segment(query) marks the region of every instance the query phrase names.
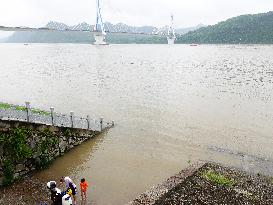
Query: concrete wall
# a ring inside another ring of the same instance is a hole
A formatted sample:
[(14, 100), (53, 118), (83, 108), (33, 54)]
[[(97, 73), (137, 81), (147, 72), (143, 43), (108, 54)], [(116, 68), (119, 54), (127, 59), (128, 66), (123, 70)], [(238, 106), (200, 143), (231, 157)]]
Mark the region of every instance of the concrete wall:
[(7, 140), (6, 142), (0, 141), (0, 185), (4, 184), (3, 183), (4, 177), (4, 161), (12, 159), (12, 167), (14, 174), (14, 179), (24, 176), (37, 169), (39, 169), (37, 165), (45, 164), (52, 161), (57, 157), (62, 155), (74, 147), (91, 138), (100, 132), (88, 130), (68, 128), (64, 128), (60, 127), (31, 123), (15, 121), (0, 120), (0, 136), (9, 135), (13, 134), (12, 130), (17, 129), (26, 129), (28, 134), (25, 138), (25, 144), (31, 151), (31, 156), (19, 160), (18, 158), (14, 157), (10, 150), (9, 145)]

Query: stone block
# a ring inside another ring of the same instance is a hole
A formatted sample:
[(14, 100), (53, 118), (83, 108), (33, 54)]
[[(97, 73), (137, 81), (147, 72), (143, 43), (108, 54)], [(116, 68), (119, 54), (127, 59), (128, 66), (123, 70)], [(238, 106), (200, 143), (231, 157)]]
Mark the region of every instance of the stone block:
[(14, 179), (18, 179), (20, 176), (20, 174), (16, 172), (15, 174), (14, 172)]
[(29, 172), (29, 170), (24, 170), (26, 171), (19, 172), (19, 176), (24, 176), (28, 174)]
[(68, 143), (69, 145), (74, 144), (74, 141), (72, 137), (71, 136), (68, 140)]
[(54, 154), (54, 158), (58, 158), (56, 157), (60, 156), (60, 152), (61, 151), (57, 150), (56, 151)]
[(74, 146), (78, 146), (78, 145), (82, 144), (82, 141), (79, 141), (75, 143)]
[(8, 130), (11, 126), (9, 123), (1, 122), (0, 123), (0, 129), (1, 131), (5, 131)]
[(40, 156), (42, 154), (39, 152), (34, 152), (32, 155), (32, 156), (34, 159)]
[(64, 151), (65, 153), (65, 149), (66, 150), (68, 145), (67, 141), (66, 141), (61, 138), (59, 144), (59, 151), (63, 153)]
[(27, 169), (24, 164), (17, 164), (15, 168), (15, 172), (18, 173), (16, 172), (21, 172), (27, 170)]
[(32, 149), (36, 148), (37, 144), (37, 140), (36, 142), (35, 139), (33, 139), (29, 141), (29, 144)]

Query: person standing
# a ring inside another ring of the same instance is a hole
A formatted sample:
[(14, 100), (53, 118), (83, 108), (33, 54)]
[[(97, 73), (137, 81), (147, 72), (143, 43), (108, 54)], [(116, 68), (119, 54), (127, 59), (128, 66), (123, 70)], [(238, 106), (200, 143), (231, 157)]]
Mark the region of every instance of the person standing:
[(87, 189), (88, 185), (85, 179), (86, 178), (82, 178), (80, 183), (81, 195), (82, 201), (87, 199), (86, 194)]
[(76, 199), (77, 189), (75, 183), (73, 183), (72, 179), (70, 177), (66, 176), (67, 177), (62, 177), (60, 180), (61, 183), (65, 183), (66, 189), (68, 189), (66, 190), (71, 189), (72, 193), (73, 203), (74, 205), (78, 204), (76, 203)]
[(53, 203), (51, 204), (56, 205), (62, 205), (62, 195), (61, 190), (57, 188), (56, 183), (55, 181), (51, 181), (47, 183), (47, 187), (50, 191), (51, 193), (51, 197), (50, 197)]

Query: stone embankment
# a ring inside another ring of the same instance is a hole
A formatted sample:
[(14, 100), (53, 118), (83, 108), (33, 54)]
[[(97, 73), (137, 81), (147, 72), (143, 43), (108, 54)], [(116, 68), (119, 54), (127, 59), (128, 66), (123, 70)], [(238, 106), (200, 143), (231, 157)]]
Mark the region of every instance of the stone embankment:
[(104, 130), (114, 126), (114, 122), (110, 123), (104, 121), (101, 117), (99, 121), (91, 119), (88, 115), (86, 118), (74, 116), (74, 112), (70, 112), (70, 115), (67, 115), (56, 113), (53, 107), (50, 108), (50, 112), (37, 109), (30, 107), (30, 103), (27, 101), (25, 106), (13, 105), (5, 103), (0, 103), (0, 186), (10, 184), (35, 170), (40, 170), (46, 168), (57, 157), (62, 155), (74, 147), (91, 138)]
[(19, 179), (24, 176), (35, 170), (40, 170), (45, 168), (56, 158), (76, 146), (100, 133), (99, 131), (95, 131), (83, 129), (59, 127), (34, 123), (16, 121), (0, 120), (0, 185), (7, 185), (13, 182), (14, 180)]
[(178, 174), (170, 178), (165, 182), (142, 194), (134, 200), (128, 203), (128, 205), (180, 205), (221, 204), (230, 204), (237, 205), (246, 204), (273, 205), (273, 178), (268, 176), (255, 175), (244, 172), (234, 168), (226, 167), (213, 163), (199, 162), (182, 171)]

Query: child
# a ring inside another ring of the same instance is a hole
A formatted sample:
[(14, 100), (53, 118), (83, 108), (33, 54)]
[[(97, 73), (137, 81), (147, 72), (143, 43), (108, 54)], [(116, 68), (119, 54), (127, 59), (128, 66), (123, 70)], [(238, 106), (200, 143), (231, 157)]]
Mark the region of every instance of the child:
[[(82, 178), (81, 181), (80, 185), (81, 193), (82, 200), (86, 199), (84, 200), (86, 200), (87, 196), (86, 198), (86, 193), (88, 185), (84, 178)], [(84, 194), (84, 199), (83, 197)]]

